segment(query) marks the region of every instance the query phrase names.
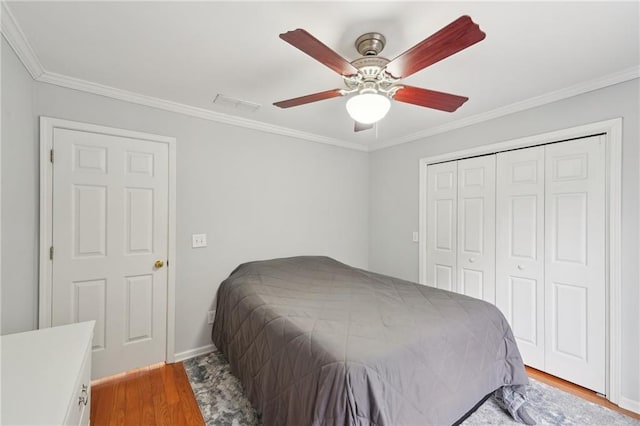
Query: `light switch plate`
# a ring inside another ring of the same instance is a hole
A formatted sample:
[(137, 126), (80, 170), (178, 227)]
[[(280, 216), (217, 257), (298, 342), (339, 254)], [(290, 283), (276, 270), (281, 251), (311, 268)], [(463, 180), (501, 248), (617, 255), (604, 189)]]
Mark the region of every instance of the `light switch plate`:
[(416, 231), (414, 231), (412, 235), (412, 241), (415, 242), (419, 242), (419, 233)]
[(205, 234), (192, 234), (192, 248), (199, 248), (206, 247), (207, 245), (207, 235)]
[(209, 324), (213, 324), (215, 317), (215, 310), (211, 310), (213, 311), (208, 311), (207, 319), (207, 323)]

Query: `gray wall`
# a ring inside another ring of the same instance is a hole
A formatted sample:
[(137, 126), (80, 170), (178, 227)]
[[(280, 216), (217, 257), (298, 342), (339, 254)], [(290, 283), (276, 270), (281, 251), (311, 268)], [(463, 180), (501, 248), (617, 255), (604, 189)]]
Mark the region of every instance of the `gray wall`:
[(37, 327), (37, 287), (38, 273), (37, 262), (38, 240), (38, 194), (37, 189), (39, 176), (36, 166), (39, 153), (36, 142), (37, 134), (37, 121), (34, 111), (35, 84), (30, 75), (2, 37), (1, 49), (2, 59), (2, 126), (1, 165), (2, 177), (1, 182), (2, 206), (2, 261), (1, 280), (3, 284), (1, 314), (2, 334), (32, 329)]
[(640, 231), (639, 226), (640, 170), (639, 99), (640, 87), (638, 79), (557, 102), (410, 143), (384, 149), (370, 153), (370, 178), (369, 267), (374, 271), (414, 281), (418, 280), (418, 244), (411, 241), (412, 231), (418, 231), (419, 221), (419, 159), (426, 157), (557, 130), (623, 116), (622, 240), (622, 370), (623, 374), (622, 395), (640, 403), (640, 320), (639, 247)]
[[(35, 328), (37, 308), (38, 180), (38, 132), (37, 116), (47, 116), (177, 137), (177, 147), (176, 349), (177, 353), (210, 344), (210, 325), (206, 325), (206, 313), (212, 306), (218, 285), (239, 263), (251, 260), (306, 254), (328, 255), (351, 265), (366, 268), (368, 248), (368, 162), (366, 153), (225, 125), (41, 83), (32, 83), (9, 47), (3, 50), (2, 77), (2, 109), (18, 119), (3, 124), (2, 157), (2, 252), (3, 334)], [(208, 248), (191, 249), (191, 233), (208, 233)]]

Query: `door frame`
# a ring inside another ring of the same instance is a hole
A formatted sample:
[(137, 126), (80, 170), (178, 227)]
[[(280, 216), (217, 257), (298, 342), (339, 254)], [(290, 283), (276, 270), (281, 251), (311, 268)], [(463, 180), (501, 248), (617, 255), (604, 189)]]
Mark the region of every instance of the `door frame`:
[(53, 231), (52, 227), (53, 217), (53, 171), (51, 159), (51, 152), (53, 144), (53, 133), (56, 128), (138, 139), (156, 143), (166, 144), (168, 149), (168, 246), (167, 275), (166, 338), (165, 361), (169, 363), (175, 362), (175, 282), (176, 260), (176, 138), (145, 133), (49, 117), (40, 116), (40, 191), (39, 276), (39, 305), (38, 328), (47, 328), (52, 326), (52, 262), (49, 251), (53, 244)]
[(606, 381), (605, 386), (607, 399), (616, 404), (620, 403), (621, 359), (621, 286), (622, 214), (622, 117), (550, 132), (476, 147), (423, 158), (419, 159), (419, 242), (419, 283), (426, 286), (426, 248), (422, 242), (427, 242), (427, 165), (516, 149), (536, 146), (599, 134), (604, 134), (606, 155), (605, 162), (606, 233), (605, 258), (607, 305), (607, 334), (606, 341), (607, 360), (605, 368)]

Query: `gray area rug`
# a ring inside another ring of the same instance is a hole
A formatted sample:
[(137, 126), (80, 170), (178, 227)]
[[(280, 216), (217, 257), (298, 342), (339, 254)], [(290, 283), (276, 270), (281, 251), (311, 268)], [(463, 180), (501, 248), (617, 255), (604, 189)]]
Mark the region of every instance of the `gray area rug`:
[[(257, 426), (261, 424), (259, 417), (245, 396), (239, 380), (231, 373), (229, 365), (221, 353), (214, 352), (185, 361), (184, 363), (187, 374), (207, 426), (231, 425), (236, 426)], [(532, 379), (528, 389), (529, 403), (528, 410), (531, 416), (536, 420), (538, 425), (569, 425), (582, 426), (629, 425), (640, 426), (640, 421), (631, 418), (596, 404), (587, 401)], [(462, 424), (466, 425), (514, 425), (518, 424), (490, 398)]]

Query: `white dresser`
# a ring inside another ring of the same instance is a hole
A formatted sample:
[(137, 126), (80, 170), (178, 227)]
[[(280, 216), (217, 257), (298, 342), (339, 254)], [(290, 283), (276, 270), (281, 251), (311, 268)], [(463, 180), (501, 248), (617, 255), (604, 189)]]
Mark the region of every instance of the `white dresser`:
[(14, 425), (88, 425), (90, 413), (91, 348), (95, 321), (79, 323), (8, 335), (0, 337), (0, 359), (1, 389), (0, 424), (5, 426)]

